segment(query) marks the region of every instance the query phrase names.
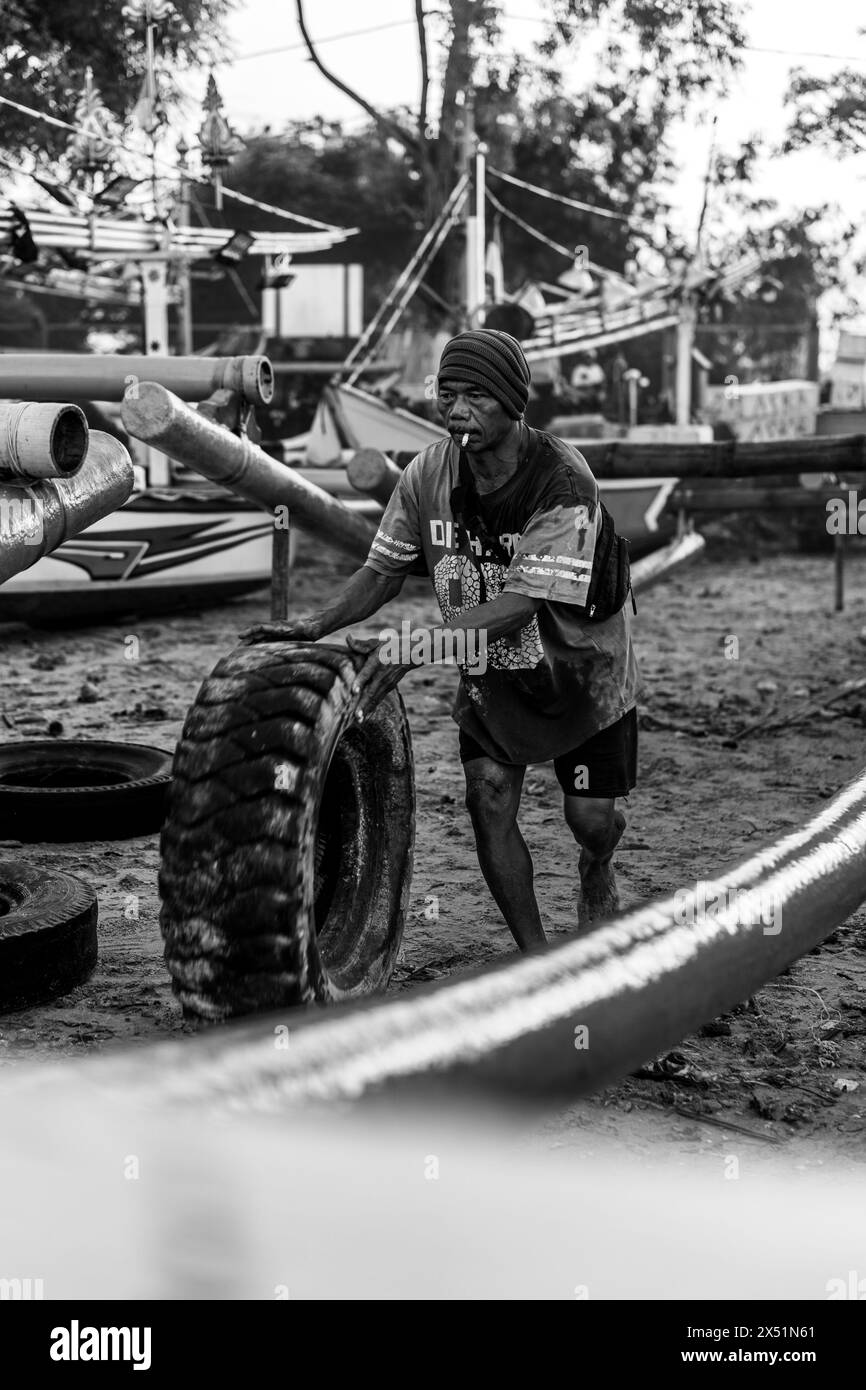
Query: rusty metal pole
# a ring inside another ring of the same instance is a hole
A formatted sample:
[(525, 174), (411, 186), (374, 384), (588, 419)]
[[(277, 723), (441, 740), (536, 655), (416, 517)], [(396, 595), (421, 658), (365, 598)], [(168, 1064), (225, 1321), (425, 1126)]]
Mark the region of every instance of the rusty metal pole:
[(225, 358), (182, 357), (106, 354), (0, 353), (0, 398), (34, 401), (52, 401), (82, 398), (119, 401), (140, 382), (157, 381), (188, 401), (202, 401), (221, 388), (237, 392), (251, 405), (267, 404), (273, 397), (273, 371), (268, 357), (254, 355)]
[(86, 459), (73, 477), (40, 480), (35, 484), (0, 482), (0, 583), (31, 566), (65, 541), (121, 507), (133, 492), (134, 472), (128, 452), (118, 440), (101, 432), (92, 432)]
[(179, 462), (265, 508), (287, 507), (297, 525), (327, 544), (361, 561), (365, 560), (376, 531), (366, 520), (285, 465), (278, 463), (247, 438), (237, 436), (193, 410), (171, 392), (154, 382), (144, 382), (124, 397), (121, 411), (124, 426), (133, 437), (163, 450)]

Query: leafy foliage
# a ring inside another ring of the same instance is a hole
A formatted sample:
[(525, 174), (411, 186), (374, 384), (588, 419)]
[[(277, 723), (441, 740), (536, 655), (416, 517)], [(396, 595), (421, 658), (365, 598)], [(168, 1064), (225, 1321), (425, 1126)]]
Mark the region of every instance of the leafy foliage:
[[(424, 225), (424, 199), (420, 179), (382, 131), (372, 124), (358, 132), (345, 133), (340, 123), (317, 119), (289, 123), (278, 135), (263, 135), (249, 140), (245, 151), (232, 165), (232, 187), (278, 206), (302, 208), (306, 214), (339, 225), (359, 226), (360, 233), (345, 245), (345, 257), (364, 263), (368, 307), (380, 301), (407, 257), (407, 248), (420, 240)], [(244, 209), (244, 224), (251, 230), (285, 228), (286, 224), (265, 213)], [(322, 253), (324, 259), (333, 260), (334, 252)]]
[[(327, 69), (308, 39), (310, 55), (328, 78), (362, 106), (383, 136), (402, 150), (408, 177), (420, 180), (425, 222), (429, 223), (440, 209), (463, 164), (464, 94), (473, 96), (475, 131), (488, 147), (489, 165), (586, 202), (626, 214), (637, 224), (658, 223), (665, 241), (665, 210), (661, 186), (674, 167), (665, 136), (694, 94), (724, 88), (745, 39), (739, 25), (740, 4), (727, 0), (615, 0), (545, 0), (550, 28), (535, 53), (504, 58), (498, 44), (502, 5), (493, 1), (447, 0), (447, 32), (439, 62), (439, 112), (434, 117), (429, 104), (432, 59), (420, 7), (416, 4), (423, 85), (416, 115), (379, 111)], [(551, 240), (566, 246), (587, 245), (594, 261), (619, 270), (646, 232), (629, 232), (625, 225), (547, 203), (509, 187), (500, 201)], [(562, 255), (508, 223), (502, 225), (512, 279), (552, 277), (566, 268)], [(613, 30), (588, 89), (576, 97), (566, 91), (563, 73), (565, 54), (607, 24)], [(454, 261), (460, 257), (459, 241), (454, 237), (432, 278), (446, 298), (455, 298)], [(303, 28), (305, 0), (295, 0)], [(416, 199), (407, 194), (406, 205), (416, 208)]]
[[(121, 119), (137, 100), (144, 72), (144, 26), (129, 27), (123, 16), (121, 0), (53, 0), (2, 0), (0, 7), (0, 69), (2, 77), (1, 95), (70, 122), (84, 83), (85, 69), (90, 66), (106, 107)], [(172, 0), (175, 16), (160, 27), (160, 53), (166, 59), (165, 97), (179, 96), (183, 70), (224, 55), (223, 23), (236, 0)], [(0, 150), (8, 157), (38, 147), (49, 159), (64, 150), (67, 134), (47, 123), (35, 127), (33, 119), (4, 106), (0, 115)]]
[(837, 154), (863, 153), (866, 148), (866, 72), (846, 68), (824, 79), (808, 74), (803, 68), (795, 68), (790, 75), (786, 103), (793, 108), (793, 116), (782, 147), (784, 153), (814, 144)]

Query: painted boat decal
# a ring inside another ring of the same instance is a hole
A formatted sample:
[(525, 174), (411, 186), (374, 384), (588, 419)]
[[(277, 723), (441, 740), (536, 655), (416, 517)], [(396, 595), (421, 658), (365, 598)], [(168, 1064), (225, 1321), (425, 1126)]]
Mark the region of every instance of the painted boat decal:
[(83, 535), (66, 542), (54, 553), (53, 558), (67, 561), (84, 570), (92, 580), (108, 580), (123, 581), (142, 578), (232, 549), (243, 542), (268, 536), (272, 531), (272, 522), (268, 518), (226, 531), (226, 517), (210, 522), (193, 521), (159, 526), (143, 526), (130, 529), (106, 530)]

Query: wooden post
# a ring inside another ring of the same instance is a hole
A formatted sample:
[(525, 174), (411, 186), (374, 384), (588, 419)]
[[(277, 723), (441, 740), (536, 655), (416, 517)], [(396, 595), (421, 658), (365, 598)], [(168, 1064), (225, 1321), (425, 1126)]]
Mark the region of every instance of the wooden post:
[(287, 621), (290, 587), (291, 518), (287, 513), (286, 526), (278, 525), (275, 517), (272, 546), (271, 595), (271, 620), (277, 622)]
[[(478, 282), (480, 260), (478, 245), (479, 228), (477, 214), (477, 206), (473, 210), (473, 199), (467, 196), (464, 212), (465, 245), (464, 256), (464, 312), (468, 329), (475, 327), (474, 313), (483, 299), (483, 271), (480, 286)], [(476, 149), (474, 117), (474, 94), (471, 88), (466, 87), (464, 91), (462, 149), (464, 170), (472, 171)]]
[(694, 304), (687, 300), (682, 305), (677, 326), (676, 395), (676, 424), (685, 426), (691, 422), (691, 403), (692, 353), (696, 320), (696, 310)]
[(846, 538), (844, 534), (835, 534), (834, 539), (834, 573), (835, 581), (834, 592), (835, 596), (834, 611), (841, 612), (844, 608), (844, 566), (846, 546)]

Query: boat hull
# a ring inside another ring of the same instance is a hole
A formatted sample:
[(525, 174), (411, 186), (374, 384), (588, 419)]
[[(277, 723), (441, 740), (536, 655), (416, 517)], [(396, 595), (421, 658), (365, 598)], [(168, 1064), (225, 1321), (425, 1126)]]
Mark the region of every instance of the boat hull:
[[(357, 388), (339, 386), (323, 392), (313, 432), (318, 447), (306, 456), (328, 466), (328, 473), (335, 474), (345, 451), (363, 447), (376, 448), (389, 455), (416, 453), (443, 438), (446, 432), (442, 427), (402, 410), (396, 410), (374, 396)], [(669, 539), (674, 529), (673, 518), (664, 516), (664, 508), (678, 479), (662, 478), (599, 480), (600, 495), (612, 516), (618, 532), (628, 539), (633, 555), (645, 554)], [(314, 466), (308, 473), (314, 480), (318, 470)]]
[(223, 492), (188, 494), (154, 490), (135, 495), (123, 508), (98, 522), (0, 587), (0, 621), (59, 622), (80, 619), (97, 619), (127, 611), (163, 611), (220, 602), (260, 588), (269, 582), (273, 523), (269, 515)]

